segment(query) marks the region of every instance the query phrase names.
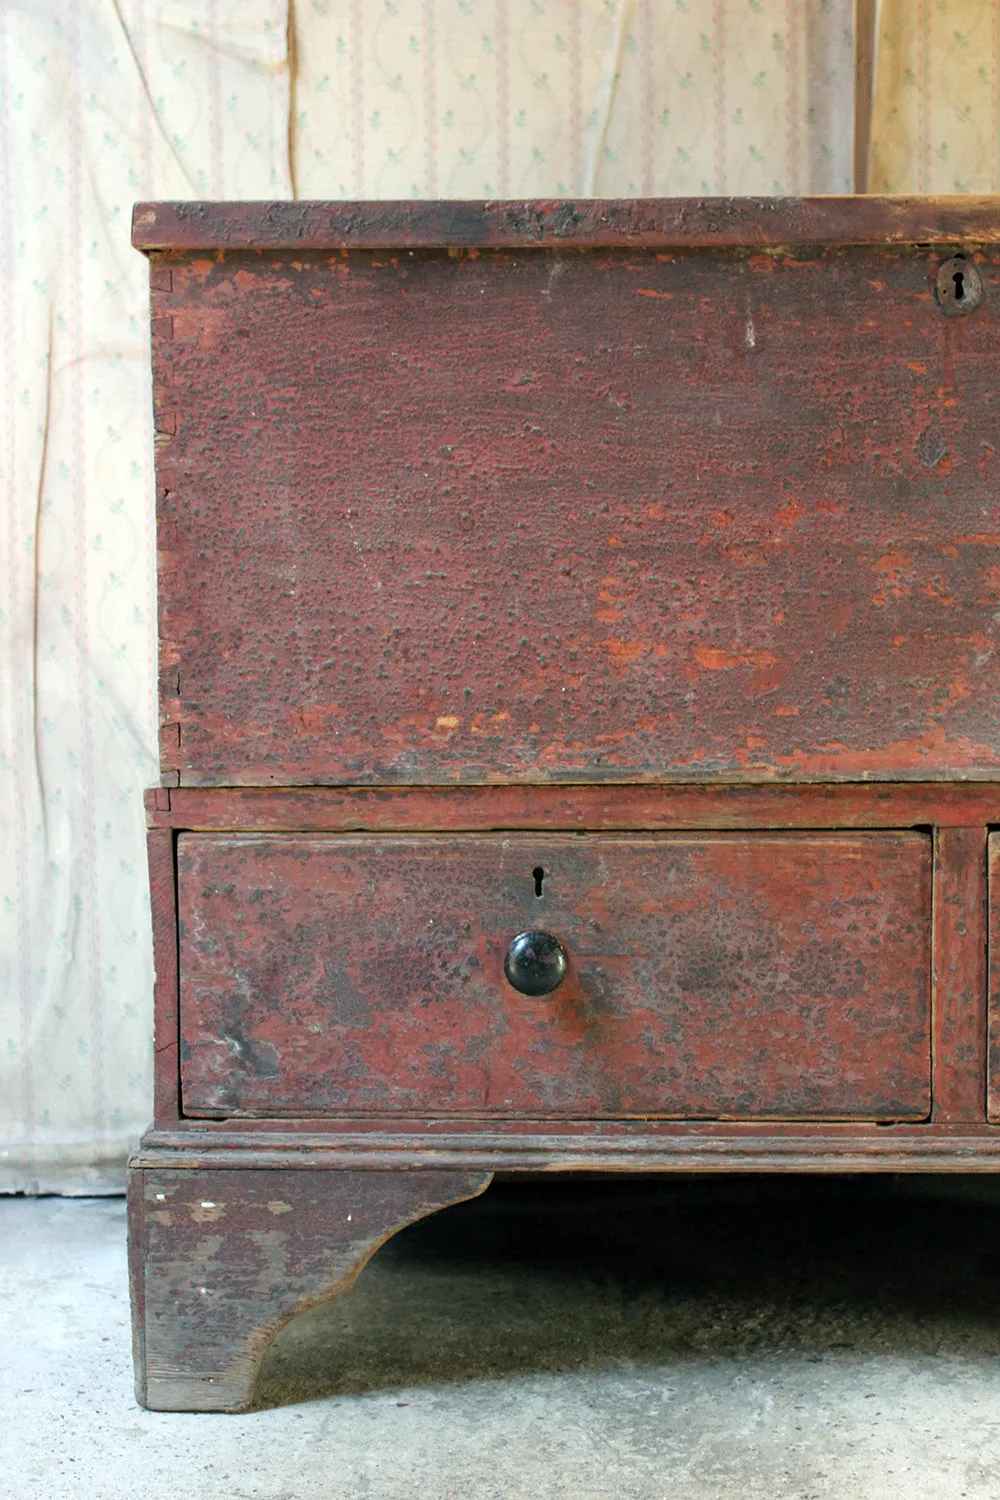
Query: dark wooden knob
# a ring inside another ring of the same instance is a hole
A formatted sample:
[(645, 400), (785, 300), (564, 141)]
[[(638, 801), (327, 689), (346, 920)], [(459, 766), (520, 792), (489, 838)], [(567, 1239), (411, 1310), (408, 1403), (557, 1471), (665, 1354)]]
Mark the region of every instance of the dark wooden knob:
[(505, 956), (504, 967), (506, 977), (511, 985), (521, 993), (532, 996), (540, 996), (554, 991), (564, 978), (567, 971), (567, 958), (564, 948), (555, 937), (545, 931), (534, 930), (521, 933), (512, 940)]

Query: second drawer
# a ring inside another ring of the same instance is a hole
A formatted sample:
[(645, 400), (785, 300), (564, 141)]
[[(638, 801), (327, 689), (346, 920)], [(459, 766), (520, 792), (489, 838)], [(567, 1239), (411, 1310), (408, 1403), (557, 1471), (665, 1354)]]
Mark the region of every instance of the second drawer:
[[(340, 1115), (896, 1119), (923, 1119), (930, 1109), (931, 838), (911, 832), (830, 834), (312, 836), (181, 834), (178, 850), (183, 1108), (188, 1115)], [(524, 994), (511, 982), (532, 985), (531, 952), (507, 951), (523, 932), (550, 933), (566, 956), (564, 978), (545, 995)]]

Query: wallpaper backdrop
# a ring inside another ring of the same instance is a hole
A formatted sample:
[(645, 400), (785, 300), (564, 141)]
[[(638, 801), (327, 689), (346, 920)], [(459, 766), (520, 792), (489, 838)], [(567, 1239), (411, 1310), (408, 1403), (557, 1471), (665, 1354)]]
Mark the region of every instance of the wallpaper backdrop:
[[(120, 1191), (126, 1151), (150, 1117), (151, 969), (141, 790), (155, 781), (155, 602), (145, 263), (128, 245), (131, 203), (144, 198), (403, 197), (837, 192), (850, 190), (853, 105), (852, 0), (260, 0), (0, 0), (0, 467), (5, 503), (0, 539), (0, 1190)], [(872, 158), (874, 190), (983, 190), (997, 187), (1000, 0), (883, 0)]]

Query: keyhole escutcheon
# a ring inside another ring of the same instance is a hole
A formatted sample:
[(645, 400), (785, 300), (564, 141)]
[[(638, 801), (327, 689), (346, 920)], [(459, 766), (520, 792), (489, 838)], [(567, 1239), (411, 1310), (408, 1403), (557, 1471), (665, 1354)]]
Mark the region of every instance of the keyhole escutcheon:
[(537, 865), (532, 872), (534, 882), (535, 898), (541, 898), (543, 894), (543, 884), (545, 877), (545, 872), (543, 867)]
[(985, 293), (981, 276), (973, 260), (964, 254), (957, 254), (939, 265), (936, 275), (937, 300), (941, 311), (950, 316), (960, 316), (973, 312), (983, 304)]

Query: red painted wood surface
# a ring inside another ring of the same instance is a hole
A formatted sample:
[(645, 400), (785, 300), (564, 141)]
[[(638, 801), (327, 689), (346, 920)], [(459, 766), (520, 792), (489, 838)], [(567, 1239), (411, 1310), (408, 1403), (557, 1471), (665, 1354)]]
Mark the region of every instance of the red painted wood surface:
[(995, 243), (1000, 237), (997, 197), (957, 194), (940, 196), (852, 196), (523, 201), (257, 202), (164, 202), (136, 204), (133, 216), (133, 245), (144, 250), (195, 249), (309, 250), (362, 246), (385, 249), (432, 248), (614, 246), (739, 248), (840, 245)]
[(859, 785), (828, 784), (767, 786), (745, 785), (509, 785), (405, 788), (157, 788), (145, 794), (149, 825), (180, 830), (365, 831), (381, 832), (527, 830), (708, 830), (967, 827), (1000, 823), (1000, 787), (980, 784), (867, 784)]
[(987, 829), (983, 827), (937, 829), (935, 840), (934, 933), (934, 1013), (933, 1120), (980, 1122), (985, 1120), (987, 1017)]
[[(181, 933), (182, 1090), (185, 1114), (352, 1112), (607, 1117), (630, 1115), (921, 1118), (930, 1109), (930, 838), (914, 833), (825, 836), (370, 838), (180, 835), (178, 859)], [(515, 993), (502, 974), (509, 940), (527, 927), (550, 930), (569, 951), (570, 974), (554, 994), (534, 999)]]
[(898, 1123), (790, 1121), (688, 1122), (663, 1120), (530, 1122), (499, 1119), (468, 1123), (445, 1120), (402, 1121), (328, 1118), (295, 1121), (278, 1119), (188, 1120), (175, 1128), (148, 1131), (132, 1161), (142, 1167), (300, 1168), (304, 1170), (405, 1170), (438, 1167), (450, 1170), (552, 1171), (815, 1172), (1000, 1172), (1000, 1130), (985, 1123)]
[(987, 1106), (989, 1120), (1000, 1124), (1000, 834), (991, 833), (988, 840), (988, 891), (989, 913), (988, 962), (988, 1073)]
[(515, 780), (968, 778), (1000, 775), (994, 660), (1000, 588), (994, 357), (1000, 327), (1000, 258), (979, 255), (987, 304), (968, 318), (944, 317), (933, 295), (934, 249), (869, 247), (787, 253), (625, 250), (175, 254), (154, 266), (153, 319), (158, 446), (163, 769), (185, 783), (436, 783)]
[(233, 1411), (248, 1406), (263, 1356), (275, 1333), (296, 1314), (347, 1291), (373, 1252), (399, 1229), (449, 1204), (478, 1195), (489, 1184), (489, 1174), (436, 1171), (197, 1170), (188, 1165), (183, 1170), (129, 1170), (129, 1233), (137, 1400), (154, 1410)]
[(147, 834), (147, 852), (149, 872), (155, 978), (154, 1001), (154, 1097), (155, 1119), (158, 1124), (175, 1121), (180, 1113), (179, 1075), (179, 1016), (177, 894), (175, 860), (175, 835), (170, 828), (153, 828)]

